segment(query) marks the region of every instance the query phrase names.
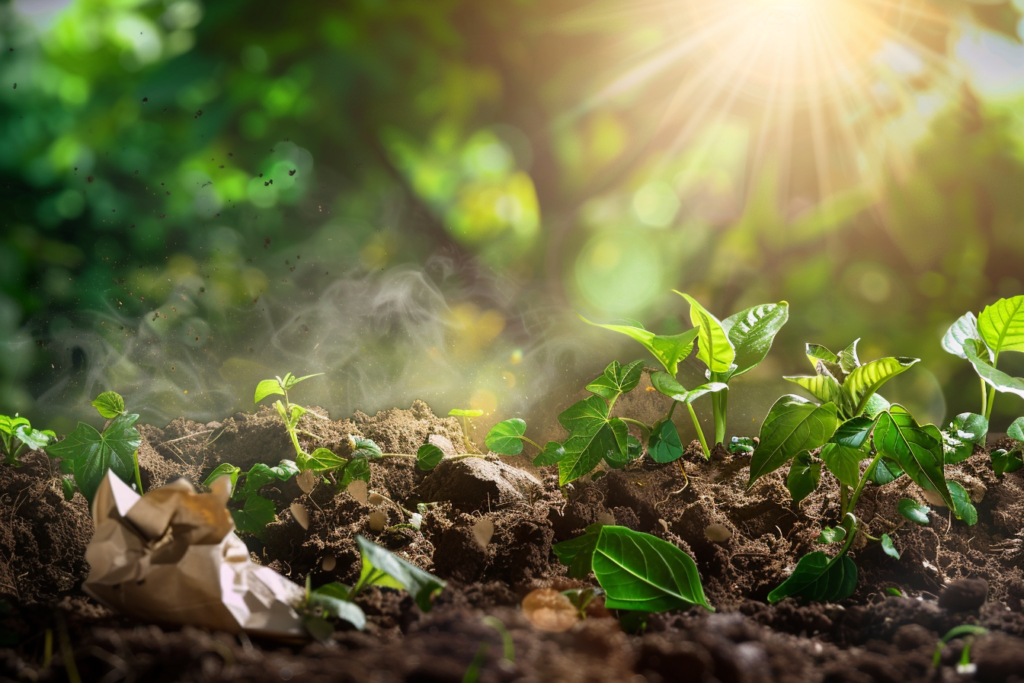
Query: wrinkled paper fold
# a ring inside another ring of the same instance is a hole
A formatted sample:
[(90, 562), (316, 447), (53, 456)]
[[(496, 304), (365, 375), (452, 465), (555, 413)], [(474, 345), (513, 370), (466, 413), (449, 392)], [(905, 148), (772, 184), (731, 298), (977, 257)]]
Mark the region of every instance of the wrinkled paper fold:
[(304, 636), (306, 632), (294, 607), (304, 598), (304, 590), (274, 571), (251, 562), (246, 544), (234, 534), (234, 523), (226, 505), (230, 495), (230, 479), (227, 475), (213, 482), (212, 493), (198, 493), (186, 480), (179, 480), (140, 496), (111, 472), (107, 473), (97, 492), (92, 511), (96, 531), (85, 552), (91, 571), (82, 589), (98, 601), (121, 613), (142, 620), (204, 627), (236, 633), (242, 631), (262, 635), (288, 637)]

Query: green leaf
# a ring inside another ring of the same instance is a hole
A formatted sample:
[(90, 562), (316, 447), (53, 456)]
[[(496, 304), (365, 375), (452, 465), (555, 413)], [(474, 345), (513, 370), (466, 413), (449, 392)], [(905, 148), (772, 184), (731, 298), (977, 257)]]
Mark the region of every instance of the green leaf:
[(861, 416), (850, 419), (839, 425), (830, 442), (855, 449), (862, 449), (868, 442), (868, 438), (875, 426), (877, 420), (867, 417)]
[(857, 345), (861, 339), (856, 339), (848, 347), (839, 353), (838, 358), (838, 363), (844, 375), (848, 375), (861, 365), (857, 351)]
[(981, 340), (977, 319), (973, 312), (968, 312), (951, 325), (943, 338), (942, 343), (943, 349), (952, 354), (967, 359), (963, 347), (964, 343), (968, 341)]
[(732, 371), (736, 352), (722, 323), (690, 296), (684, 293), (673, 290), (689, 302), (691, 323), (699, 329), (697, 357), (714, 373), (728, 373)]
[(962, 413), (953, 419), (947, 429), (943, 433), (944, 440), (948, 447), (952, 449), (952, 453), (946, 453), (945, 464), (955, 464), (963, 461), (973, 454), (975, 444), (984, 444), (988, 429), (988, 420), (983, 416), (971, 413)]
[(692, 351), (695, 339), (700, 331), (696, 328), (680, 334), (671, 336), (661, 336), (648, 331), (639, 326), (625, 325), (608, 325), (591, 322), (577, 313), (577, 316), (586, 323), (594, 326), (624, 334), (641, 343), (662, 365), (673, 376), (678, 372), (678, 363), (688, 357)]
[(60, 481), (61, 481), (64, 499), (67, 501), (71, 501), (74, 496), (75, 487), (72, 479), (62, 477)]
[(875, 430), (875, 445), (877, 450), (885, 456), (894, 459), (909, 477), (921, 487), (936, 490), (950, 508), (954, 507), (944, 477), (944, 453), (940, 435), (936, 438), (938, 431), (921, 427), (906, 409), (895, 404), (890, 410), (880, 415)]
[(928, 525), (930, 522), (928, 515), (929, 509), (928, 507), (910, 498), (902, 498), (897, 507), (900, 514), (907, 519), (920, 525)]
[(782, 397), (773, 405), (760, 430), (760, 441), (751, 458), (748, 488), (759, 478), (779, 468), (802, 451), (814, 449), (824, 445), (834, 434), (838, 425), (837, 407), (831, 403), (818, 406), (798, 396), (788, 395)]
[(112, 391), (102, 392), (96, 399), (94, 399), (91, 403), (102, 417), (106, 419), (112, 419), (125, 413), (125, 405), (123, 397)]
[(554, 544), (552, 550), (561, 563), (568, 567), (568, 577), (584, 580), (592, 570), (592, 560), (602, 525), (596, 524), (587, 527), (584, 534), (574, 539)]
[(884, 384), (889, 380), (901, 374), (917, 363), (920, 359), (897, 357), (890, 357), (876, 360), (863, 365), (853, 370), (843, 383), (842, 388), (848, 410), (851, 417), (859, 416), (865, 409), (868, 399)]
[(362, 557), (362, 571), (357, 585), (376, 585), (407, 590), (422, 611), (429, 613), (434, 596), (442, 591), (446, 583), (395, 555), (384, 548), (369, 541), (361, 536), (357, 536), (357, 541)]
[(722, 382), (709, 382), (690, 390), (685, 389), (676, 379), (663, 372), (656, 372), (651, 375), (652, 384), (657, 391), (681, 403), (688, 404), (705, 395), (728, 390), (728, 385)]
[(904, 597), (903, 593), (897, 588), (893, 587), (885, 587), (885, 593), (892, 596), (899, 597)]
[(522, 438), (526, 430), (526, 424), (524, 420), (517, 418), (512, 418), (495, 424), (487, 434), (485, 438), (485, 446), (495, 453), (506, 455), (517, 455), (521, 453), (524, 446)]
[(990, 361), (980, 355), (988, 351), (984, 348), (984, 343), (979, 340), (973, 341), (967, 340), (963, 347), (964, 353), (975, 369), (977, 373), (986, 383), (1002, 393), (1012, 393), (1024, 398), (1024, 379), (1013, 377), (1002, 371), (995, 368)]
[(570, 436), (563, 444), (566, 455), (558, 461), (559, 471), (559, 485), (562, 486), (589, 473), (605, 458), (611, 461), (622, 459), (626, 455), (628, 430), (626, 424), (617, 418), (608, 419), (608, 404), (598, 396), (592, 396), (575, 404), (558, 416), (559, 422), (570, 432)]
[(624, 367), (616, 361), (612, 361), (607, 367), (602, 375), (586, 386), (586, 390), (598, 395), (611, 402), (622, 394), (631, 391), (636, 388), (642, 375), (643, 367), (643, 361), (635, 361)]
[(884, 485), (893, 481), (903, 474), (903, 470), (898, 463), (888, 458), (882, 457), (877, 462), (875, 467), (871, 473), (869, 480), (878, 485)]
[(381, 449), (375, 442), (370, 439), (359, 436), (349, 435), (350, 441), (352, 446), (351, 459), (359, 459), (378, 460), (383, 457)]
[(844, 541), (847, 533), (844, 527), (839, 526), (834, 528), (830, 527), (823, 528), (816, 541), (819, 544), (829, 544)]
[(827, 443), (821, 448), (820, 456), (826, 468), (844, 485), (851, 487), (856, 487), (860, 478), (860, 462), (868, 455), (864, 450), (847, 446), (837, 443)]
[(295, 377), (289, 373), (285, 376), (283, 384), (284, 388), (290, 390), (294, 386), (301, 382), (311, 378), (323, 375), (325, 373), (316, 373), (298, 378)]
[(1019, 442), (1024, 442), (1024, 417), (1019, 417), (1009, 427), (1007, 431), (1008, 437)]
[(343, 467), (350, 461), (335, 454), (330, 450), (326, 448), (316, 448), (305, 460), (305, 468), (317, 472), (325, 472), (338, 469)]
[(1024, 467), (1024, 455), (1019, 449), (1009, 452), (1003, 449), (998, 449), (990, 452), (990, 457), (994, 473), (998, 476), (1016, 471)]
[(78, 488), (90, 503), (107, 471), (111, 470), (123, 481), (129, 484), (134, 483), (134, 455), (141, 443), (141, 437), (133, 425), (138, 419), (138, 415), (121, 415), (116, 417), (102, 434), (91, 426), (81, 423), (64, 440), (46, 447), (46, 451), (50, 456), (69, 461)]
[(654, 536), (619, 526), (603, 526), (600, 531), (593, 557), (593, 571), (606, 596), (605, 606), (609, 609), (618, 609), (654, 613), (700, 605), (713, 612), (705, 597), (695, 563), (688, 555), (674, 545)]
[(839, 365), (840, 361), (839, 357), (821, 344), (807, 343), (805, 347), (805, 353), (811, 363), (812, 367), (817, 368), (820, 360), (832, 365)]
[(763, 304), (749, 308), (722, 321), (722, 325), (735, 351), (735, 360), (736, 370), (731, 373), (731, 377), (739, 376), (754, 368), (762, 362), (770, 350), (775, 337), (788, 320), (789, 314), (789, 304), (784, 301), (777, 304)]
[(267, 525), (273, 522), (276, 518), (276, 509), (273, 501), (258, 495), (250, 495), (246, 499), (242, 510), (230, 510), (236, 527), (239, 531), (259, 536), (263, 533)]
[(969, 494), (959, 482), (953, 481), (948, 481), (947, 484), (953, 503), (952, 509), (955, 516), (969, 526), (975, 525), (978, 520), (978, 514), (975, 506), (971, 503)]
[(254, 399), (254, 403), (258, 403), (265, 398), (272, 395), (285, 395), (285, 392), (280, 383), (277, 379), (270, 379), (259, 382), (255, 391)]
[(684, 451), (678, 431), (674, 423), (670, 420), (663, 420), (655, 424), (656, 431), (652, 431), (648, 445), (648, 453), (654, 461), (662, 464), (674, 462), (682, 456)]
[(44, 448), (55, 441), (55, 436), (53, 432), (48, 430), (42, 431), (33, 429), (28, 425), (19, 425), (14, 431), (14, 436), (27, 447), (32, 450), (36, 450)]
[(820, 481), (821, 463), (813, 461), (808, 451), (802, 451), (793, 459), (787, 478), (787, 486), (795, 503), (798, 504), (817, 488)]
[(436, 445), (428, 443), (421, 446), (417, 452), (417, 465), (419, 469), (426, 471), (432, 470), (442, 461), (445, 456), (444, 452)]
[(484, 414), (482, 410), (466, 409), (459, 409), (451, 409), (448, 414), (449, 416), (464, 417), (479, 417)]
[(228, 463), (220, 463), (203, 482), (204, 487), (209, 488), (214, 481), (220, 477), (226, 475), (230, 476), (231, 492), (234, 491), (241, 469)]
[(258, 494), (262, 487), (276, 480), (284, 481), (298, 473), (298, 469), (293, 461), (283, 460), (275, 468), (262, 463), (255, 464), (246, 474), (245, 481), (241, 490), (236, 492), (236, 498), (246, 498)]
[(880, 414), (888, 410), (891, 406), (890, 402), (885, 399), (876, 393), (869, 398), (865, 406), (864, 414), (872, 419), (876, 418)]
[(364, 630), (366, 622), (365, 615), (359, 606), (349, 600), (349, 588), (340, 583), (334, 582), (323, 585), (309, 593), (308, 605), (312, 607), (319, 607), (330, 617), (346, 621), (359, 630)]
[(768, 595), (768, 603), (775, 603), (787, 597), (799, 597), (807, 601), (826, 602), (834, 602), (849, 597), (855, 591), (857, 579), (857, 568), (849, 557), (844, 553), (830, 559), (824, 552), (816, 551), (803, 556), (799, 561), (792, 575)]
[(341, 471), (341, 477), (338, 484), (339, 490), (345, 490), (354, 480), (361, 480), (370, 483), (371, 474), (369, 460), (364, 458), (350, 460)]
[(888, 534), (882, 534), (880, 539), (883, 552), (893, 558), (899, 560), (901, 556), (894, 546), (892, 539)]
[(787, 376), (783, 378), (798, 385), (820, 401), (824, 403), (833, 403), (838, 404), (842, 399), (842, 389), (838, 381), (830, 374), (820, 374), (813, 376)]
[(997, 355), (1004, 351), (1024, 352), (1024, 295), (1002, 299), (986, 307), (978, 318), (978, 330), (982, 338), (991, 350)]
[(550, 441), (545, 446), (543, 451), (534, 458), (533, 465), (537, 467), (555, 465), (564, 457), (566, 453), (564, 447), (559, 442)]

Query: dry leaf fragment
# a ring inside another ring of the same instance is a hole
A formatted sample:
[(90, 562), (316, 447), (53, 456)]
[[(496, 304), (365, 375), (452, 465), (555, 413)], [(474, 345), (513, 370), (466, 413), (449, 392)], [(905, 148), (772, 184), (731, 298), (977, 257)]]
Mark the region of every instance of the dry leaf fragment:
[(381, 532), (387, 525), (387, 515), (382, 511), (374, 511), (369, 514), (368, 520), (370, 529), (375, 532)]
[(323, 558), (322, 563), (322, 567), (323, 571), (329, 572), (334, 570), (337, 564), (336, 557), (332, 554), (328, 554)]
[(306, 470), (297, 475), (296, 480), (298, 485), (303, 492), (307, 494), (311, 492), (315, 486), (316, 482), (316, 477), (312, 470)]
[(947, 506), (941, 495), (936, 491), (925, 489), (921, 489), (924, 498), (932, 505), (938, 507), (947, 507)]
[(481, 548), (485, 549), (492, 539), (494, 532), (494, 522), (487, 518), (481, 518), (472, 526), (472, 532), (475, 539)]
[(349, 495), (359, 503), (362, 505), (367, 505), (368, 501), (368, 486), (366, 482), (361, 480), (353, 480), (348, 486), (346, 490)]
[(307, 511), (304, 506), (296, 502), (291, 504), (290, 510), (295, 520), (301, 525), (304, 530), (308, 530), (310, 519)]
[(569, 598), (558, 591), (551, 588), (542, 588), (533, 591), (526, 596), (522, 603), (523, 614), (530, 623), (539, 630), (551, 632), (564, 632), (573, 627), (579, 620), (579, 615)]

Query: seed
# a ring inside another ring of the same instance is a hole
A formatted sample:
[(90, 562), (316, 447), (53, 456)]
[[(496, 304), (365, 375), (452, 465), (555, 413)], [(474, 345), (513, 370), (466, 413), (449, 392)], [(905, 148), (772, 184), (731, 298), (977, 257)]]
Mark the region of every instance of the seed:
[(315, 476), (312, 470), (307, 470), (300, 473), (296, 478), (297, 483), (302, 491), (307, 494), (311, 492), (315, 486)]
[(367, 505), (368, 501), (368, 486), (366, 482), (361, 480), (355, 480), (349, 484), (346, 490), (349, 495), (359, 503), (362, 505)]
[(475, 539), (479, 546), (485, 549), (492, 539), (494, 532), (494, 524), (489, 518), (482, 518), (473, 525), (472, 530)]
[(374, 511), (369, 514), (368, 521), (370, 529), (375, 532), (381, 532), (387, 525), (387, 515), (382, 511)]
[(308, 530), (310, 519), (305, 507), (298, 503), (291, 503), (290, 510), (295, 519), (304, 530)]
[(322, 570), (329, 572), (334, 570), (337, 563), (336, 559), (334, 555), (329, 554), (324, 557), (322, 561)]
[(368, 498), (369, 505), (373, 506), (377, 506), (382, 504), (385, 500), (383, 496), (378, 493), (371, 493)]
[(707, 526), (704, 531), (706, 537), (711, 541), (717, 543), (723, 543), (729, 540), (732, 535), (732, 531), (725, 525), (717, 523), (714, 523)]
[(550, 632), (564, 632), (573, 627), (579, 620), (578, 612), (567, 596), (552, 588), (543, 588), (532, 591), (525, 597), (522, 603), (523, 616), (537, 629)]

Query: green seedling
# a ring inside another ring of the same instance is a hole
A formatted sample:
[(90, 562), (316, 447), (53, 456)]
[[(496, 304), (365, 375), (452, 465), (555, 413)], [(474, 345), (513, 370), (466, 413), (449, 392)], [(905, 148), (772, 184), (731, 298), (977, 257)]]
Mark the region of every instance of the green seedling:
[(586, 610), (595, 598), (605, 594), (601, 588), (591, 587), (583, 589), (571, 589), (562, 592), (570, 601), (576, 610), (580, 620), (586, 619)]
[(997, 476), (1001, 476), (1005, 473), (1016, 471), (1024, 467), (1024, 416), (1015, 420), (1010, 426), (1007, 433), (1008, 437), (1015, 441), (1015, 446), (1008, 451), (1004, 449), (994, 450), (990, 455), (993, 470)]
[(654, 613), (700, 605), (710, 611), (714, 611), (705, 597), (696, 566), (691, 557), (674, 545), (649, 534), (633, 531), (625, 527), (592, 525), (581, 537), (553, 545), (553, 551), (560, 561), (569, 568), (569, 576), (583, 579), (592, 571), (605, 594), (605, 606), (609, 609)]
[[(906, 409), (896, 403), (891, 405), (875, 392), (886, 382), (919, 362), (914, 358), (885, 358), (865, 364), (859, 363), (856, 341), (838, 355), (819, 345), (807, 345), (807, 354), (818, 373), (813, 377), (787, 377), (823, 402), (819, 405), (795, 395), (782, 396), (773, 406), (761, 427), (759, 443), (751, 458), (749, 488), (767, 474), (789, 463), (787, 485), (796, 504), (818, 487), (823, 466), (838, 479), (841, 527), (823, 530), (819, 542), (844, 544), (834, 557), (818, 551), (801, 558), (793, 575), (768, 596), (771, 602), (793, 595), (809, 600), (837, 600), (850, 596), (856, 585), (857, 568), (845, 554), (861, 528), (861, 523), (853, 512), (867, 484), (885, 485), (904, 475), (969, 525), (977, 522), (977, 513), (962, 485), (944, 478), (947, 450), (957, 454), (957, 449), (935, 425), (920, 425)], [(959, 416), (950, 427), (957, 439), (977, 438), (976, 432), (984, 426), (969, 416)], [(903, 515), (918, 523), (927, 523), (927, 511), (906, 509)], [(884, 552), (898, 559), (891, 537), (879, 538)]]
[(987, 629), (976, 625), (966, 624), (952, 628), (938, 642), (933, 658), (933, 668), (939, 668), (944, 647), (953, 640), (960, 637), (965, 637), (966, 639), (957, 668), (957, 673), (968, 674), (973, 673), (973, 667), (970, 661), (970, 651), (974, 637), (988, 633)]
[(449, 411), (448, 416), (458, 417), (461, 418), (463, 429), (463, 442), (467, 451), (474, 454), (477, 450), (470, 437), (470, 430), (472, 425), (471, 418), (483, 416), (483, 410), (454, 408)]
[[(671, 379), (675, 380), (679, 363), (690, 355), (696, 342), (698, 359), (707, 367), (706, 378), (711, 385), (727, 384), (734, 378), (753, 369), (764, 360), (778, 332), (788, 320), (788, 303), (764, 304), (749, 308), (720, 321), (689, 295), (675, 291), (690, 303), (690, 318), (694, 328), (679, 335), (661, 336), (648, 331), (634, 321), (629, 325), (603, 325), (581, 318), (589, 324), (624, 334), (639, 342), (655, 356)], [(722, 390), (710, 392), (714, 419), (714, 443), (723, 443), (725, 439), (728, 395)]]
[(74, 431), (61, 441), (51, 443), (44, 447), (49, 456), (57, 460), (62, 474), (72, 475), (73, 479), (62, 478), (65, 497), (70, 500), (76, 487), (90, 503), (108, 469), (128, 484), (134, 483), (138, 492), (143, 493), (138, 464), (138, 450), (142, 438), (134, 426), (140, 416), (126, 413), (124, 399), (117, 393), (108, 391), (101, 394), (92, 402), (98, 413), (107, 420), (102, 432), (87, 424), (79, 422)]
[(891, 596), (898, 597), (904, 597), (904, 595), (898, 588), (894, 587), (885, 587), (885, 593)]
[(1024, 378), (1013, 377), (997, 368), (1000, 355), (1006, 352), (1024, 353), (1024, 295), (1001, 299), (988, 306), (976, 318), (973, 312), (966, 313), (949, 328), (942, 341), (943, 348), (948, 352), (970, 362), (979, 376), (981, 388), (981, 415), (991, 421), (996, 392), (1016, 394), (1024, 399)]
[(16, 467), (21, 465), (18, 457), (24, 448), (31, 450), (36, 450), (44, 448), (56, 440), (56, 436), (53, 431), (33, 429), (28, 419), (15, 414), (14, 418), (0, 414), (0, 453), (4, 458), (4, 463)]
[(311, 636), (322, 642), (329, 640), (335, 630), (329, 620), (342, 620), (361, 630), (365, 627), (366, 619), (362, 610), (354, 601), (367, 587), (374, 586), (404, 590), (410, 594), (422, 611), (429, 612), (435, 596), (442, 591), (446, 583), (402, 559), (384, 548), (369, 541), (361, 536), (356, 537), (362, 560), (362, 567), (359, 579), (352, 587), (335, 581), (311, 591), (310, 579), (307, 575), (305, 597), (297, 609), (307, 630)]

